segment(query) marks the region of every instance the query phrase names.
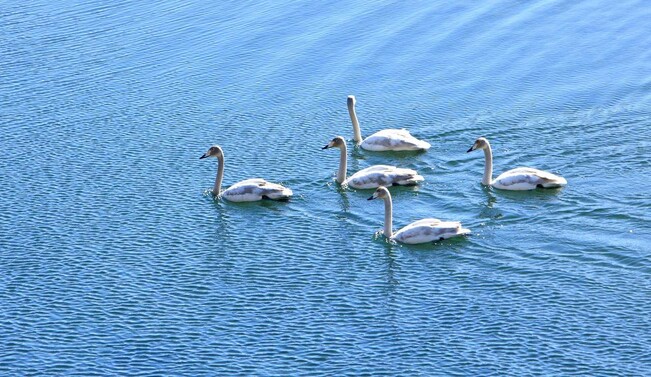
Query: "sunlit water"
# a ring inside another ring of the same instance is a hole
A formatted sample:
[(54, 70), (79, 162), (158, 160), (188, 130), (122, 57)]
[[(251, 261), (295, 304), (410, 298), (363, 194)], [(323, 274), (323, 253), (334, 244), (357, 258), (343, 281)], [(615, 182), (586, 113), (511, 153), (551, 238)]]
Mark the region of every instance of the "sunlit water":
[[(61, 1), (1, 1), (0, 7), (0, 374), (5, 375), (469, 375), (645, 375), (651, 370), (651, 85), (651, 3), (644, 1), (337, 2)], [(383, 205), (365, 200), (372, 191), (341, 190), (334, 181), (339, 152), (319, 149), (335, 135), (353, 138), (345, 98), (354, 93), (364, 136), (386, 127), (404, 127), (433, 145), (427, 153), (372, 153), (350, 147), (349, 171), (386, 163), (418, 169), (427, 181), (417, 188), (393, 188), (395, 227), (426, 217), (461, 221), (474, 232), (470, 237), (418, 246), (390, 244), (382, 237)], [(492, 140), (496, 173), (524, 164), (566, 176), (569, 185), (560, 191), (504, 192), (482, 187), (483, 153), (465, 153), (479, 135)], [(288, 203), (269, 202), (236, 204), (214, 201), (210, 194), (217, 161), (197, 159), (213, 144), (221, 144), (226, 156), (225, 185), (256, 176), (291, 186), (296, 196)]]

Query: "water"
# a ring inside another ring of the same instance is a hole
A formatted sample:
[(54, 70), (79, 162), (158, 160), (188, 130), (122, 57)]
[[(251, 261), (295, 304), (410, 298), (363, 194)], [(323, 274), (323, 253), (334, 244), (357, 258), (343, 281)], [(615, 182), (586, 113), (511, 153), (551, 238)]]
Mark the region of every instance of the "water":
[[(0, 375), (645, 375), (651, 368), (651, 217), (651, 152), (651, 4), (642, 0), (623, 1), (367, 2), (218, 2), (166, 0), (158, 2), (44, 1), (0, 2), (0, 173)], [(365, 201), (371, 191), (340, 190), (334, 182), (339, 153), (319, 150), (334, 135), (353, 136), (345, 105), (348, 94), (354, 94), (364, 136), (386, 127), (405, 127), (434, 146), (425, 154), (382, 154), (353, 149), (349, 172), (380, 162), (418, 169), (427, 181), (419, 187), (393, 189), (395, 227), (426, 216), (461, 221), (474, 232), (471, 237), (418, 246), (391, 245), (381, 236), (383, 204)], [(562, 191), (504, 192), (481, 187), (482, 153), (464, 153), (480, 135), (488, 137), (493, 145), (496, 173), (524, 164), (562, 174), (570, 183)], [(237, 204), (214, 201), (209, 194), (216, 168), (215, 160), (198, 160), (211, 144), (221, 144), (226, 156), (225, 185), (258, 176), (290, 186), (296, 195), (289, 203), (272, 202)]]

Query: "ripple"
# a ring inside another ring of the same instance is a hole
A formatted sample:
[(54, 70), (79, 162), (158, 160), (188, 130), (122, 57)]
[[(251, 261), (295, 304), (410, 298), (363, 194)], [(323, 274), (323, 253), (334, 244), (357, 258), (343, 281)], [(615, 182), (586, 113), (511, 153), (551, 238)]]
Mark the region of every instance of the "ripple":
[[(650, 48), (642, 1), (616, 3), (450, 4), (360, 4), (344, 8), (335, 3), (306, 8), (298, 4), (115, 3), (53, 4), (38, 1), (18, 5), (6, 4), (0, 12), (3, 77), (0, 81), (0, 171), (4, 172), (0, 210), (0, 374), (91, 375), (275, 375), (279, 374), (384, 375), (642, 375), (648, 370), (649, 286), (649, 199), (646, 183), (651, 122), (646, 64)], [(416, 246), (390, 243), (381, 235), (383, 207), (367, 200), (368, 190), (341, 189), (333, 180), (339, 156), (319, 149), (335, 135), (352, 136), (344, 97), (355, 94), (364, 136), (386, 127), (404, 127), (433, 145), (427, 153), (370, 153), (350, 146), (349, 170), (386, 163), (417, 169), (427, 180), (418, 187), (393, 187), (395, 227), (426, 217), (461, 221), (474, 232), (469, 237)], [(523, 164), (560, 173), (570, 181), (564, 189), (518, 193), (482, 187), (483, 156), (465, 153), (477, 136), (487, 136), (494, 146), (496, 173)], [(197, 158), (212, 144), (221, 144), (226, 154), (225, 186), (252, 176), (291, 186), (296, 195), (289, 202), (229, 203), (209, 196), (217, 166)]]

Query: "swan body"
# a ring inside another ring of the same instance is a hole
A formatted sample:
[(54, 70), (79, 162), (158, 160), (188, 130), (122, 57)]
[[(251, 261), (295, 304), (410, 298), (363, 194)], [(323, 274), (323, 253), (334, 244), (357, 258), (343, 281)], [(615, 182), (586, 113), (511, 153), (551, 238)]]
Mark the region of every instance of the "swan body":
[(411, 223), (394, 233), (392, 230), (392, 202), (390, 192), (383, 186), (377, 188), (374, 193), (368, 200), (379, 198), (383, 199), (385, 204), (385, 220), (384, 235), (388, 238), (406, 244), (418, 244), (431, 242), (472, 233), (469, 229), (463, 227), (460, 222), (454, 221), (443, 221), (433, 218), (422, 219)]
[(405, 185), (416, 185), (425, 179), (414, 170), (387, 165), (375, 165), (364, 169), (357, 172), (346, 179), (347, 167), (347, 148), (345, 140), (341, 136), (337, 136), (328, 143), (323, 149), (335, 147), (341, 150), (340, 164), (337, 176), (337, 181), (343, 186), (349, 186), (358, 189), (367, 189), (376, 188), (380, 186)]
[(286, 200), (290, 198), (293, 194), (292, 190), (279, 184), (272, 183), (260, 178), (247, 179), (234, 184), (224, 191), (221, 191), (221, 183), (223, 178), (224, 164), (224, 155), (221, 147), (214, 145), (199, 159), (210, 157), (216, 157), (218, 160), (218, 171), (213, 189), (213, 193), (216, 197), (220, 197), (233, 202), (245, 202), (258, 201), (263, 199)]
[(567, 182), (563, 177), (544, 171), (532, 168), (520, 167), (504, 172), (492, 181), (491, 185), (495, 188), (509, 190), (531, 190), (538, 187), (549, 188), (556, 188), (561, 187), (567, 184)]
[(418, 175), (417, 172), (411, 169), (399, 168), (387, 165), (375, 165), (359, 171), (346, 179), (342, 184), (350, 186), (357, 189), (368, 189), (375, 188), (379, 186), (406, 185), (414, 185), (424, 180), (422, 176)]
[(546, 171), (527, 167), (520, 167), (506, 171), (493, 180), (492, 175), (492, 150), (490, 144), (486, 138), (478, 138), (473, 145), (467, 152), (470, 152), (479, 149), (484, 150), (486, 164), (482, 180), (482, 184), (505, 190), (532, 190), (539, 187), (546, 188), (557, 188), (565, 186), (567, 182), (565, 178)]
[(291, 190), (279, 184), (271, 183), (263, 179), (255, 178), (257, 179), (249, 179), (237, 182), (221, 193), (221, 197), (232, 202), (243, 202), (258, 201), (263, 199), (282, 200), (288, 199), (293, 194)]
[(362, 149), (373, 151), (419, 151), (429, 149), (431, 145), (424, 141), (418, 139), (411, 135), (407, 129), (387, 129), (379, 131), (362, 140), (359, 122), (355, 110), (356, 96), (349, 95), (347, 101), (349, 114), (352, 122), (354, 133), (354, 141), (359, 144)]
[(430, 148), (430, 144), (414, 137), (405, 129), (386, 129), (375, 133), (363, 140), (360, 145), (363, 149), (371, 151), (411, 151), (426, 150)]
[(408, 244), (415, 244), (431, 242), (456, 236), (470, 233), (470, 230), (462, 227), (461, 223), (456, 221), (443, 221), (433, 218), (429, 218), (414, 222), (402, 228), (393, 234), (393, 239), (400, 242)]

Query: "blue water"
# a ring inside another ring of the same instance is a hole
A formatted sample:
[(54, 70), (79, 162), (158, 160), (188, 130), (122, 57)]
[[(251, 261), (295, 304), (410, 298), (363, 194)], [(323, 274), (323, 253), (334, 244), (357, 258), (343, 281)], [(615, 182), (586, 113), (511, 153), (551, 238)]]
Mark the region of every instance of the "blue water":
[[(645, 0), (348, 2), (70, 1), (0, 1), (0, 375), (282, 375), (470, 375), (560, 375), (647, 376), (651, 367), (651, 54), (651, 3)], [(388, 127), (404, 127), (433, 145), (427, 153), (383, 154), (352, 149), (349, 171), (386, 163), (417, 169), (427, 180), (419, 187), (393, 189), (395, 227), (426, 217), (461, 221), (474, 235), (417, 247), (388, 243), (382, 235), (383, 204), (366, 200), (371, 191), (342, 190), (334, 181), (339, 153), (319, 150), (336, 134), (353, 139), (345, 97), (355, 94), (363, 135)], [(479, 135), (492, 140), (496, 173), (524, 164), (566, 176), (569, 185), (561, 190), (506, 192), (481, 187), (482, 153), (465, 153)], [(291, 186), (296, 196), (288, 203), (269, 202), (240, 204), (214, 201), (210, 194), (216, 168), (215, 160), (198, 160), (211, 144), (221, 144), (226, 156), (225, 185), (256, 176)]]

